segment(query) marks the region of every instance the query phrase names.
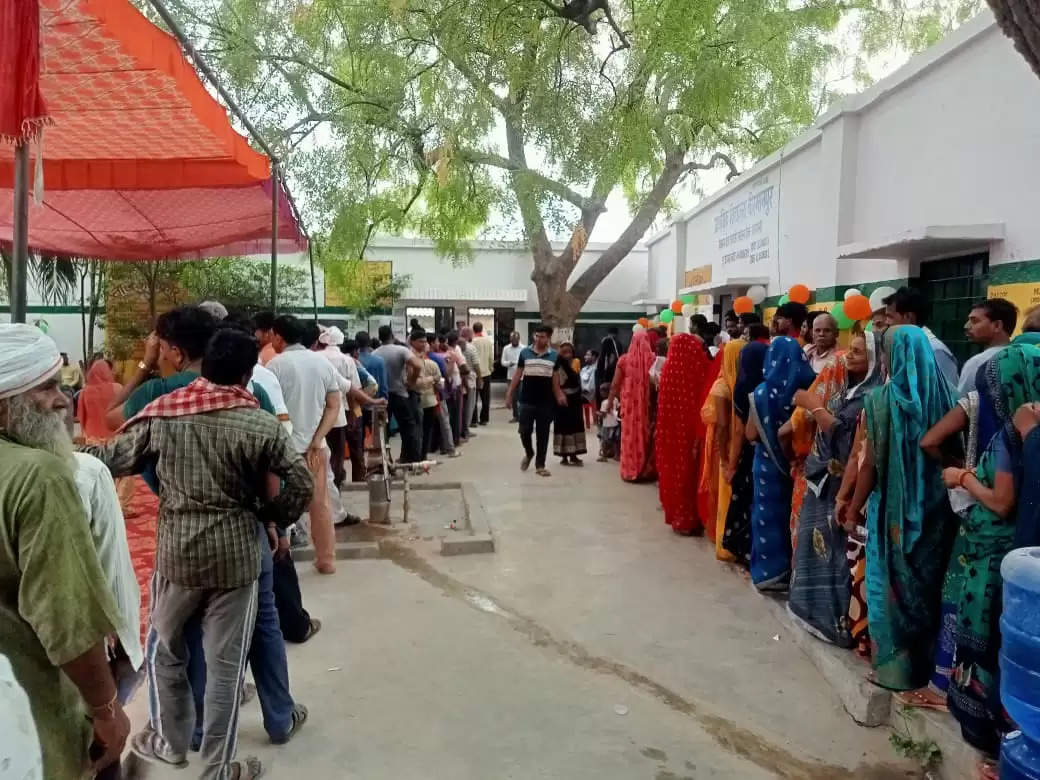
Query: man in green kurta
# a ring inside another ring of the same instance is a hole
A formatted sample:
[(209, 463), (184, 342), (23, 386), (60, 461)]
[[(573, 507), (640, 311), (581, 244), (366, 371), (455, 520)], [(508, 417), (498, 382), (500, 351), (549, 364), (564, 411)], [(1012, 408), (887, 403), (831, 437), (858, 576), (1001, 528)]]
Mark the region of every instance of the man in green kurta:
[[(117, 759), (129, 733), (129, 722), (116, 697), (116, 687), (107, 662), (106, 639), (122, 621), (99, 561), (73, 478), (72, 443), (63, 425), (68, 403), (60, 388), (61, 358), (53, 341), (35, 327), (22, 324), (0, 324), (0, 653), (8, 657), (15, 676), (29, 697), (43, 755), (44, 777), (50, 780), (79, 780)], [(93, 741), (97, 761), (93, 766), (89, 753)]]

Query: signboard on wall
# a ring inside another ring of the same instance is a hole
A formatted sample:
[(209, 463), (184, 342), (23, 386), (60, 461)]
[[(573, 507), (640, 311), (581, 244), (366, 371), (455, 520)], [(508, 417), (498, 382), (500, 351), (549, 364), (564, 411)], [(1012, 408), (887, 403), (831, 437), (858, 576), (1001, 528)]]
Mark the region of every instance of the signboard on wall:
[(713, 267), (709, 264), (686, 270), (684, 278), (684, 287), (693, 287), (711, 283), (713, 276)]
[[(355, 307), (358, 301), (365, 301), (372, 292), (388, 287), (392, 278), (392, 261), (367, 260), (356, 264), (356, 268), (348, 268), (345, 279), (338, 279), (339, 274), (325, 273), (325, 307)], [(394, 301), (387, 299), (379, 299), (374, 305), (381, 307), (391, 307)]]
[(767, 269), (775, 265), (778, 249), (778, 223), (779, 187), (772, 181), (770, 172), (752, 180), (749, 184), (718, 204), (713, 219), (713, 243), (710, 250), (713, 255), (713, 266), (719, 269), (722, 277), (762, 276), (768, 274)]
[(989, 285), (987, 297), (992, 298), (1002, 298), (1016, 305), (1019, 311), (1019, 317), (1015, 333), (1020, 334), (1025, 311), (1033, 306), (1040, 305), (1040, 283), (1032, 282), (1018, 283), (995, 285)]

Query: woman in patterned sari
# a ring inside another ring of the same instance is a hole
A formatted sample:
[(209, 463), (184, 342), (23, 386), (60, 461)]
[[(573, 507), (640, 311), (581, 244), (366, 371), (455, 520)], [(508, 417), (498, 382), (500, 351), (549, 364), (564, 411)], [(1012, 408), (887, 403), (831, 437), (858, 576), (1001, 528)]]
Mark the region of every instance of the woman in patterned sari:
[[(849, 612), (852, 596), (846, 532), (835, 520), (834, 513), (839, 484), (851, 453), (859, 419), (867, 392), (880, 384), (880, 348), (873, 332), (853, 337), (848, 353), (837, 361), (840, 369), (826, 368), (810, 390), (795, 393), (798, 409), (792, 419), (808, 417), (808, 423), (815, 431), (811, 448), (805, 461), (804, 472), (807, 488), (797, 525), (798, 540), (794, 547), (794, 562), (788, 609), (811, 634), (845, 648), (853, 645)], [(841, 384), (834, 388), (820, 381), (833, 373), (841, 377)]]
[(792, 337), (778, 336), (773, 341), (765, 360), (763, 381), (754, 391), (746, 435), (749, 440), (755, 442), (751, 528), (751, 568), (752, 580), (758, 590), (783, 590), (787, 588), (791, 564), (790, 513), (792, 486), (789, 461), (779, 442), (779, 429), (791, 416), (795, 392), (810, 387), (815, 377), (800, 344)]
[(583, 466), (583, 462), (578, 456), (587, 453), (584, 422), (582, 411), (583, 401), (581, 389), (580, 362), (575, 358), (573, 345), (567, 342), (560, 344), (556, 371), (561, 389), (566, 397), (567, 405), (556, 407), (554, 423), (554, 452), (564, 466)]
[(715, 446), (719, 454), (717, 461), (706, 461), (706, 467), (715, 469), (718, 488), (717, 493), (717, 509), (715, 525), (716, 558), (728, 562), (735, 560), (733, 555), (723, 547), (726, 521), (732, 493), (730, 483), (725, 477), (730, 455), (731, 435), (736, 427), (734, 421), (733, 394), (736, 383), (739, 355), (747, 343), (741, 339), (734, 339), (727, 343), (716, 360), (722, 359), (721, 375), (713, 384), (704, 408), (712, 408), (711, 418), (714, 422)]
[(933, 671), (933, 647), (939, 628), (942, 582), (956, 527), (938, 464), (927, 458), (919, 445), (924, 434), (954, 406), (951, 389), (938, 370), (928, 336), (917, 326), (890, 327), (884, 334), (889, 381), (869, 394), (865, 406), (866, 433), (863, 460), (852, 501), (846, 506), (845, 524), (859, 523), (869, 496), (871, 504), (867, 517), (866, 586), (874, 681), (883, 687), (899, 691), (922, 687)]
[(622, 428), (620, 473), (624, 481), (649, 481), (655, 478), (653, 435), (651, 420), (651, 395), (649, 371), (656, 357), (650, 348), (650, 338), (644, 330), (634, 334), (628, 349), (618, 362), (609, 401), (620, 395)]
[(704, 532), (704, 517), (699, 514), (697, 488), (704, 457), (705, 430), (700, 413), (709, 379), (710, 363), (698, 338), (689, 334), (678, 334), (670, 341), (668, 358), (662, 371), (658, 400), (657, 423), (655, 434), (655, 458), (658, 470), (659, 494), (666, 521), (676, 533), (685, 535)]
[(992, 414), (998, 426), (974, 471), (950, 467), (944, 473), (945, 483), (965, 488), (977, 502), (963, 519), (962, 589), (957, 605), (956, 658), (948, 694), (948, 706), (961, 725), (963, 737), (974, 746), (991, 755), (997, 752), (1001, 734), (1009, 729), (999, 697), (999, 665), (1001, 594), (1000, 562), (1015, 545), (1017, 484), (1021, 481), (1023, 443), (1013, 423), (1013, 415), (1023, 405), (1040, 400), (1040, 348), (1022, 343), (1004, 348), (985, 364), (985, 379), (988, 390), (982, 403), (993, 402)]

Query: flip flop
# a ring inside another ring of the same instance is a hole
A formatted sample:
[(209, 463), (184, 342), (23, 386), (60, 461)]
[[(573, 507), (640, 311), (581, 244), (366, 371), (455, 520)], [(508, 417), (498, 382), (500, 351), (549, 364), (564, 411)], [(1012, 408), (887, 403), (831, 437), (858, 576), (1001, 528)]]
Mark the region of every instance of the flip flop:
[(230, 763), (231, 773), (231, 780), (255, 780), (263, 776), (264, 772), (263, 766), (258, 758), (252, 756)]
[(188, 762), (184, 756), (177, 756), (171, 752), (162, 738), (150, 727), (131, 736), (130, 746), (133, 753), (140, 758), (147, 762), (168, 766), (177, 769), (182, 769), (188, 767)]
[(545, 468), (541, 468), (536, 470), (536, 474), (541, 477), (551, 477), (551, 472)]
[(934, 710), (942, 712), (949, 712), (948, 708), (944, 700), (941, 702), (931, 697), (938, 696), (926, 688), (916, 690), (904, 691), (895, 694), (895, 698), (902, 704), (907, 707)]
[(300, 704), (296, 704), (293, 709), (291, 715), (291, 725), (287, 733), (283, 736), (277, 738), (273, 737), (270, 738), (271, 743), (277, 745), (283, 745), (289, 742), (295, 734), (304, 724), (307, 720), (308, 716), (308, 711), (306, 707)]
[(309, 624), (308, 629), (300, 643), (305, 642), (312, 638), (317, 633), (321, 630), (322, 624), (320, 620), (311, 618)]

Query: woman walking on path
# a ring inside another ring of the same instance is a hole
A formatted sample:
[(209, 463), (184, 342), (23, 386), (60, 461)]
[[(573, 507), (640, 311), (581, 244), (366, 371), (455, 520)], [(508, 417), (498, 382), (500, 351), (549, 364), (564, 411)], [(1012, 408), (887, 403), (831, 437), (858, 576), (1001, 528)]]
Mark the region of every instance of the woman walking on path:
[(938, 465), (929, 460), (919, 446), (923, 435), (955, 405), (951, 387), (940, 374), (926, 333), (916, 326), (891, 327), (884, 336), (890, 380), (869, 394), (865, 404), (866, 433), (863, 463), (844, 522), (859, 522), (870, 496), (870, 507), (867, 513), (866, 588), (875, 682), (883, 687), (901, 691), (924, 686), (932, 672), (933, 643), (938, 632), (942, 582), (956, 527)]
[(821, 384), (819, 378), (811, 390), (796, 392), (795, 401), (799, 407), (791, 421), (808, 416), (807, 425), (816, 429), (811, 449), (805, 461), (804, 473), (807, 487), (798, 522), (789, 603), (789, 609), (807, 630), (820, 638), (843, 647), (853, 647), (850, 608), (852, 596), (846, 532), (836, 521), (834, 514), (840, 480), (850, 456), (859, 418), (868, 391), (880, 384), (880, 349), (873, 332), (853, 338), (848, 354), (839, 359), (841, 382), (837, 388)]
[(580, 466), (584, 465), (578, 456), (586, 453), (587, 449), (583, 416), (583, 401), (579, 361), (575, 358), (573, 344), (564, 341), (559, 347), (559, 356), (556, 368), (558, 382), (566, 398), (566, 406), (556, 406), (554, 425), (554, 452), (564, 466)]
[(791, 337), (781, 336), (775, 338), (766, 356), (763, 382), (755, 389), (750, 409), (747, 438), (755, 442), (751, 541), (752, 545), (751, 569), (753, 582), (759, 590), (782, 590), (787, 588), (791, 566), (790, 512), (792, 485), (789, 462), (780, 445), (779, 429), (790, 417), (795, 392), (810, 386), (815, 376), (799, 343)]
[(710, 364), (698, 337), (680, 333), (671, 340), (669, 355), (662, 372), (658, 403), (655, 457), (658, 470), (660, 501), (664, 508), (665, 520), (676, 533), (687, 535), (704, 532), (704, 522), (697, 509), (697, 490), (704, 452), (704, 426), (700, 414), (709, 377)]
[(629, 348), (618, 364), (614, 382), (611, 389), (611, 401), (620, 388), (623, 433), (621, 441), (621, 478), (626, 481), (649, 481), (655, 478), (653, 435), (651, 420), (651, 398), (649, 370), (655, 357), (650, 348), (650, 340), (645, 331), (635, 333)]
[(946, 484), (965, 488), (977, 502), (962, 521), (963, 549), (963, 582), (957, 609), (956, 654), (947, 704), (961, 726), (963, 736), (970, 744), (992, 755), (999, 749), (1000, 735), (1010, 729), (999, 699), (999, 666), (1001, 591), (1000, 563), (1014, 546), (1016, 537), (1016, 486), (1021, 482), (1023, 443), (1013, 423), (1014, 414), (1023, 405), (1040, 401), (1040, 348), (1019, 342), (1000, 351), (984, 367), (988, 398), (993, 401), (992, 411), (998, 427), (974, 471), (949, 467), (943, 474)]

